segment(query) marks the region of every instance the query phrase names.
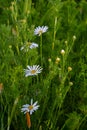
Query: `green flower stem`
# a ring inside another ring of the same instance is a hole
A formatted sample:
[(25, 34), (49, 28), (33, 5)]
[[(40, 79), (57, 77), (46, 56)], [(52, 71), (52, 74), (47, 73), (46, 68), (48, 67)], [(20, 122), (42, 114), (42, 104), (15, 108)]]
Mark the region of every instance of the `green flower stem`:
[(62, 79), (64, 75), (64, 68), (65, 64), (64, 66), (65, 62), (65, 58), (63, 54), (62, 57)]
[(53, 41), (52, 46), (52, 50), (54, 50), (55, 43), (56, 31), (57, 21), (57, 17), (55, 17), (54, 28)]
[[(28, 64), (28, 53), (26, 51), (26, 67)], [(30, 58), (30, 63), (31, 63), (31, 59)], [(31, 65), (31, 64), (30, 64), (30, 65)]]
[(72, 50), (73, 46), (75, 42), (75, 39), (74, 41), (73, 39), (72, 44), (71, 43), (69, 47), (69, 44), (67, 44), (65, 52), (66, 52), (65, 56), (65, 60), (66, 62), (68, 55), (69, 57), (69, 54)]
[(37, 77), (37, 84), (39, 80), (38, 79), (38, 74)]
[(42, 34), (40, 37), (40, 52), (41, 62), (41, 66), (43, 66), (42, 55)]

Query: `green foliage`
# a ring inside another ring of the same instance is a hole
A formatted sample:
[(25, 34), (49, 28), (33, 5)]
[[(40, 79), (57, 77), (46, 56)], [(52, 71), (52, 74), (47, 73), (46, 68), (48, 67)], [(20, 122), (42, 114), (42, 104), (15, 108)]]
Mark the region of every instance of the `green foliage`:
[(78, 125), (81, 117), (79, 117), (81, 116), (76, 113), (74, 111), (73, 113), (69, 115), (69, 117), (66, 121), (64, 125), (61, 130), (67, 130), (65, 129), (70, 130), (74, 130), (78, 128)]
[[(31, 116), (31, 130), (87, 130), (87, 67), (87, 54), (86, 50), (87, 46), (87, 4), (86, 0), (79, 1), (71, 0), (36, 0), (10, 0), (6, 1), (1, 0), (0, 3), (0, 108), (1, 130), (26, 130), (27, 128), (25, 114), (21, 113), (21, 109), (22, 105), (26, 104), (30, 104), (30, 100), (33, 98), (34, 101), (37, 101), (40, 106), (38, 110), (33, 114)], [(25, 77), (24, 69), (26, 69), (27, 65), (31, 66), (36, 65), (40, 65), (43, 69), (41, 73), (37, 75)], [(34, 35), (34, 29), (39, 26), (48, 26), (48, 30), (40, 36)], [(38, 47), (31, 49), (29, 48), (32, 42), (38, 43)]]

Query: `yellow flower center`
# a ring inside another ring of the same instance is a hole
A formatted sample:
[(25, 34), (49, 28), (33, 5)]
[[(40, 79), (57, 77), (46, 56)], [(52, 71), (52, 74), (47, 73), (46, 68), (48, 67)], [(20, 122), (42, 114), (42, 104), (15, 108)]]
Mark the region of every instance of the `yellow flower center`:
[(38, 32), (39, 34), (40, 35), (44, 32), (41, 30)]
[(27, 108), (30, 110), (34, 109), (33, 108), (33, 105), (31, 105)]
[(31, 70), (31, 74), (35, 74), (36, 72), (36, 70)]

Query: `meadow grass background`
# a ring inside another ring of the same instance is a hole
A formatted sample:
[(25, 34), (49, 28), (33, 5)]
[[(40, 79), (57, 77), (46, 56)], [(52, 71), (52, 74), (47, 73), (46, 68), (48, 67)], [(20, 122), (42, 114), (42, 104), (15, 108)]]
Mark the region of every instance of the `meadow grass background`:
[[(86, 0), (31, 0), (0, 0), (0, 86), (4, 86), (0, 88), (0, 130), (27, 130), (26, 120), (25, 115), (21, 113), (21, 109), (22, 105), (30, 103), (32, 97), (35, 103), (36, 100), (40, 106), (36, 112), (31, 115), (31, 121), (32, 125), (30, 129), (33, 130), (87, 130), (87, 4)], [(40, 48), (33, 49), (29, 49), (28, 53), (19, 49), (27, 42), (36, 42), (40, 46), (41, 40), (39, 36), (34, 36), (34, 29), (39, 26), (44, 26), (48, 26), (48, 31), (42, 35), (42, 60), (40, 63)], [(33, 76), (25, 77), (24, 70), (28, 65), (42, 65), (42, 73), (37, 76)], [(65, 54), (61, 54), (61, 50), (65, 50)]]

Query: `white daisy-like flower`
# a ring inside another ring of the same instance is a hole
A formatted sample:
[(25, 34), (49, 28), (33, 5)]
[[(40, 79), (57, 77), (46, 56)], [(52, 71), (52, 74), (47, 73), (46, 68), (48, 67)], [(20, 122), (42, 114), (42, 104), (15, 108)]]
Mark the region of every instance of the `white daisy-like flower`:
[(48, 28), (47, 26), (43, 26), (41, 27), (40, 26), (36, 27), (36, 29), (34, 31), (35, 36), (36, 35), (40, 35), (38, 36), (43, 35), (41, 34), (47, 32)]
[(25, 50), (26, 52), (30, 49), (37, 48), (38, 46), (38, 44), (33, 42), (32, 43), (28, 42), (26, 44), (20, 48), (20, 50)]
[(42, 72), (42, 68), (38, 65), (29, 66), (28, 64), (27, 69), (24, 69), (25, 73), (25, 77), (30, 76), (37, 75), (37, 74)]
[(34, 104), (33, 101), (33, 99), (31, 99), (31, 104), (30, 105), (28, 104), (23, 105), (21, 109), (21, 112), (24, 112), (25, 115), (28, 111), (30, 114), (30, 115), (39, 108), (39, 105), (36, 104), (38, 103), (37, 100)]
[(32, 44), (31, 42), (30, 49), (37, 48), (38, 46), (38, 44), (37, 44), (33, 42)]

